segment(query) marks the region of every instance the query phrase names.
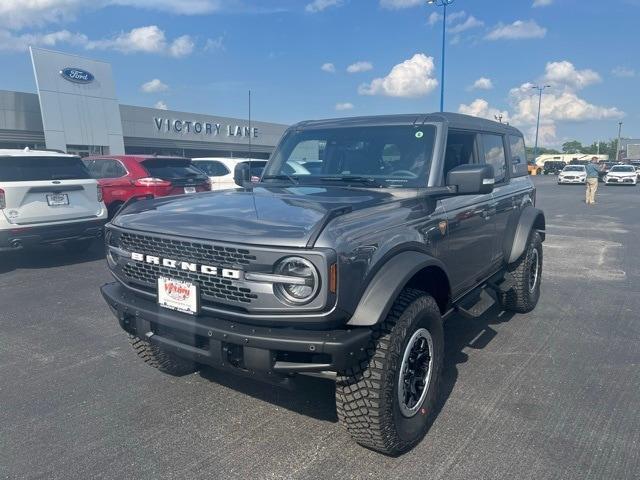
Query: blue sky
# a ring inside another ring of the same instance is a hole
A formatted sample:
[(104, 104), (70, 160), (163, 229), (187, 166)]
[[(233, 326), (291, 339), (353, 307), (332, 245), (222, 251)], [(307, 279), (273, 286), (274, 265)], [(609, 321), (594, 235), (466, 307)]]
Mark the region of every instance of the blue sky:
[[(419, 0), (93, 0), (49, 0), (45, 2), (1, 0), (0, 55), (5, 63), (0, 88), (9, 90), (36, 91), (26, 47), (31, 44), (109, 61), (113, 66), (120, 103), (148, 106), (163, 104), (174, 110), (244, 117), (247, 112), (247, 90), (252, 89), (254, 119), (290, 123), (305, 119), (337, 116), (436, 111), (439, 107), (441, 20), (437, 15), (443, 10)], [(456, 0), (449, 8), (445, 109), (489, 117), (500, 114), (532, 137), (538, 101), (530, 82), (551, 85), (543, 97), (541, 143), (550, 147), (575, 138), (585, 142), (616, 137), (618, 121), (624, 121), (623, 136), (640, 137), (640, 58), (637, 53), (637, 28), (640, 18), (640, 0), (534, 0), (492, 1)]]

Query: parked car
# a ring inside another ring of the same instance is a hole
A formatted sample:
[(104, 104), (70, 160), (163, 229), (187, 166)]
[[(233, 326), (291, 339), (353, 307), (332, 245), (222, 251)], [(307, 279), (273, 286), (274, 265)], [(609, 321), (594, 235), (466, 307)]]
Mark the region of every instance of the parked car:
[(599, 181), (600, 181), (604, 182), (604, 178), (609, 171), (612, 166), (615, 165), (613, 162), (602, 162), (598, 164), (598, 169)]
[(233, 188), (237, 187), (234, 181), (234, 173), (235, 167), (239, 164), (248, 164), (250, 167), (250, 173), (253, 181), (259, 181), (267, 161), (262, 159), (231, 158), (217, 157), (207, 157), (203, 158), (193, 158), (194, 164), (208, 175), (210, 180), (212, 190), (217, 190)]
[(116, 156), (92, 156), (84, 158), (84, 162), (93, 178), (97, 179), (103, 190), (104, 200), (107, 206), (110, 220), (121, 207), (132, 198), (159, 197), (209, 191), (210, 187), (208, 178), (200, 169), (196, 168), (190, 159), (178, 157), (147, 155), (120, 155)]
[(514, 127), (466, 115), (442, 113), (430, 115), (400, 115), (313, 121), (294, 125), (285, 133), (267, 165), (259, 184), (252, 183), (249, 165), (236, 168), (237, 189), (181, 199), (170, 198), (140, 201), (126, 207), (109, 225), (106, 235), (108, 265), (117, 280), (103, 285), (101, 292), (139, 357), (149, 365), (171, 375), (189, 374), (204, 364), (254, 378), (281, 379), (296, 374), (335, 375), (337, 416), (354, 440), (367, 447), (388, 454), (398, 454), (415, 446), (426, 433), (438, 410), (438, 390), (444, 366), (443, 318), (454, 312), (476, 319), (499, 301), (501, 309), (523, 313), (533, 311), (541, 295), (545, 216), (535, 205), (536, 191), (524, 165), (525, 145), (522, 133)]
[(545, 175), (552, 174), (558, 175), (564, 168), (567, 164), (563, 161), (548, 161), (544, 163), (543, 172)]
[(638, 180), (638, 176), (635, 168), (631, 165), (613, 165), (604, 178), (605, 185), (618, 185), (622, 184), (629, 185), (636, 185)]
[(107, 219), (107, 210), (103, 201), (101, 188), (90, 175), (79, 157), (53, 151), (0, 149), (0, 251), (14, 250), (42, 244), (59, 244), (72, 251), (80, 251), (88, 249), (93, 241), (101, 236)]
[(540, 167), (534, 162), (530, 161), (527, 166), (528, 168), (528, 173), (531, 175), (540, 175), (543, 171), (544, 170)]
[(570, 164), (565, 167), (560, 173), (558, 177), (558, 184), (585, 184), (587, 175), (586, 168), (584, 165), (580, 165)]

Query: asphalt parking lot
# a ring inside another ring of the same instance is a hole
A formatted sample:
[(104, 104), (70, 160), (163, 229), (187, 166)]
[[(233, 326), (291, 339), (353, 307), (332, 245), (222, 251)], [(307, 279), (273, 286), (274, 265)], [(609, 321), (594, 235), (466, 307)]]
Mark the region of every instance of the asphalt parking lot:
[(209, 370), (182, 378), (171, 378), (143, 365), (135, 356), (100, 295), (97, 287), (110, 279), (99, 245), (85, 255), (70, 255), (56, 248), (0, 258), (0, 478), (100, 478), (405, 478), (629, 479), (640, 477), (640, 264), (637, 241), (640, 236), (640, 187), (600, 187), (597, 206), (585, 206), (583, 186), (556, 186), (554, 177), (537, 177), (538, 205), (546, 211), (548, 228), (541, 302), (532, 314), (510, 316), (493, 310), (475, 322), (454, 316), (446, 324), (446, 361), (440, 413), (424, 441), (414, 450), (398, 458), (385, 457), (357, 446), (337, 423), (331, 381), (300, 376), (286, 389)]

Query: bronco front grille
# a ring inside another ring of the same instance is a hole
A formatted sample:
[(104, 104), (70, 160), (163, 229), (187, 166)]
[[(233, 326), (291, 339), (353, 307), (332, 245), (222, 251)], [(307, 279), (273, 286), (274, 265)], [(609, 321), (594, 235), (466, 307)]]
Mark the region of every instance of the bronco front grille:
[[(119, 247), (127, 251), (208, 265), (213, 265), (221, 267), (244, 267), (254, 262), (257, 258), (249, 250), (238, 248), (206, 244), (190, 241), (184, 241), (123, 232), (119, 237)], [(121, 269), (125, 281), (140, 286), (151, 292), (156, 292), (158, 277), (162, 276), (187, 281), (199, 285), (203, 305), (221, 303), (243, 305), (249, 304), (258, 297), (251, 289), (243, 286), (239, 282), (224, 278), (147, 263), (135, 262), (127, 262)]]
[(129, 251), (168, 257), (173, 259), (194, 262), (211, 265), (230, 266), (228, 267), (249, 265), (256, 260), (256, 256), (251, 254), (250, 250), (206, 244), (191, 241), (162, 238), (124, 232), (119, 236), (120, 247)]
[(126, 264), (121, 268), (128, 280), (156, 289), (157, 283), (157, 279), (161, 276), (187, 281), (200, 285), (200, 292), (202, 296), (202, 300), (206, 302), (208, 300), (214, 302), (218, 301), (243, 303), (247, 304), (258, 297), (249, 288), (234, 286), (231, 280), (224, 279), (196, 273), (167, 268), (156, 265), (141, 263)]

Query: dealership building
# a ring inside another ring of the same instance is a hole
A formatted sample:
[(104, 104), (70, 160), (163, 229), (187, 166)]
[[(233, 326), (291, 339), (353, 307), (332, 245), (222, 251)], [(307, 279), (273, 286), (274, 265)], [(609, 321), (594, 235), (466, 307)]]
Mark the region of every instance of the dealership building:
[(91, 154), (151, 154), (196, 157), (206, 156), (267, 158), (286, 129), (286, 125), (195, 113), (182, 112), (118, 104), (110, 63), (42, 49), (30, 48), (37, 93), (29, 93), (0, 90), (0, 148), (42, 148), (55, 149), (84, 156)]

